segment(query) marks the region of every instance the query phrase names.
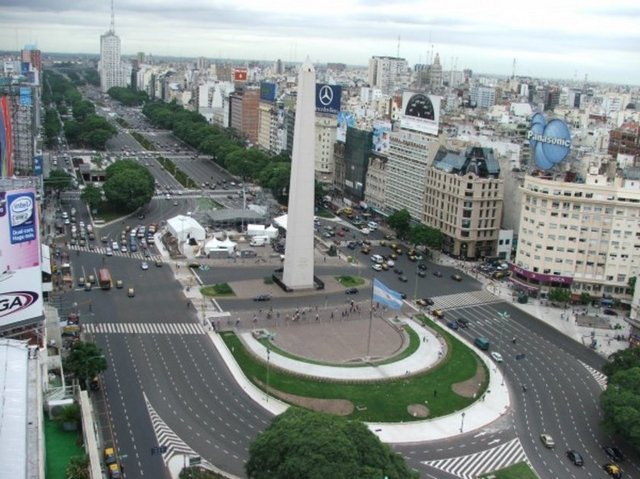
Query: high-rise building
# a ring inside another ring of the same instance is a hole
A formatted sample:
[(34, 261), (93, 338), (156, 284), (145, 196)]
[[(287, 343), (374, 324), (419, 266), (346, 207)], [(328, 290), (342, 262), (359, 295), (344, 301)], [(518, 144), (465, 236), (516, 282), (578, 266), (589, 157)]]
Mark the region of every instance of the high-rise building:
[(443, 83), (443, 74), (442, 67), (440, 61), (439, 55), (437, 52), (435, 58), (429, 69), (429, 84), (431, 92), (437, 91), (442, 87)]
[(372, 131), (359, 129), (352, 127), (347, 127), (346, 142), (336, 144), (335, 177), (334, 186), (341, 191), (343, 196), (358, 202), (364, 200), (367, 168), (372, 149), (372, 143), (373, 135)]
[(470, 89), (470, 100), (471, 106), (474, 106), (478, 108), (489, 108), (496, 104), (496, 92), (495, 88), (491, 87), (481, 86), (475, 86)]
[(441, 231), (443, 235), (443, 251), (448, 254), (465, 258), (478, 259), (496, 255), (501, 225), (503, 202), (503, 180), (499, 178), (501, 170), (491, 148), (470, 147), (462, 154), (440, 150), (433, 164), (427, 169), (423, 223)]
[(315, 120), (315, 171), (321, 175), (328, 175), (333, 173), (334, 167), (333, 149), (336, 141), (337, 119), (335, 116), (322, 116), (318, 115)]
[(258, 121), (259, 89), (255, 88), (247, 89), (237, 91), (229, 95), (230, 103), (230, 126), (240, 133), (244, 135), (249, 142), (254, 145), (258, 145)]
[(380, 88), (384, 94), (393, 94), (395, 90), (403, 87), (406, 81), (407, 67), (407, 61), (403, 58), (383, 56), (374, 56), (369, 61), (368, 77), (370, 86)]
[(125, 76), (125, 72), (121, 60), (121, 45), (120, 38), (115, 34), (113, 2), (111, 5), (111, 20), (110, 29), (105, 34), (101, 35), (100, 50), (100, 62), (99, 67), (101, 86), (101, 92), (106, 93), (111, 87), (124, 87), (127, 83)]

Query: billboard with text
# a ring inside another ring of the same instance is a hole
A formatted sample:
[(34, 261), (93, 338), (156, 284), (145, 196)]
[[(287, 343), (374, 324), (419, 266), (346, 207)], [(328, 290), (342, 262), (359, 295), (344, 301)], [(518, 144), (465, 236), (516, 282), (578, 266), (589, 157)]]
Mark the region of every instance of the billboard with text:
[(402, 105), (400, 121), (401, 128), (412, 130), (437, 136), (439, 125), (440, 105), (441, 97), (437, 96), (420, 93), (404, 92), (402, 99)]
[(337, 115), (340, 110), (341, 104), (341, 86), (324, 84), (316, 84), (316, 112), (334, 115)]
[(31, 188), (0, 192), (0, 328), (41, 317), (43, 308), (42, 297), (40, 258), (41, 254), (39, 235), (39, 223), (35, 189)]

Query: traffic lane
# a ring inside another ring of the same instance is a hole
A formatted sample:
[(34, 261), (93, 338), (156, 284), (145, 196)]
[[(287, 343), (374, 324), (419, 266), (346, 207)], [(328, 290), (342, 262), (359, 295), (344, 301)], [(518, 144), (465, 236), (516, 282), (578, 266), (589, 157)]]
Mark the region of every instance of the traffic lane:
[(248, 454), (248, 446), (258, 433), (268, 425), (270, 416), (245, 395), (232, 378), (206, 335), (190, 336), (164, 336), (152, 335), (145, 340), (152, 341), (145, 350), (149, 365), (146, 384), (142, 387), (149, 391), (149, 398), (157, 412), (172, 430), (194, 450), (224, 470), (238, 474), (243, 474), (244, 461)]
[[(486, 335), (492, 342), (491, 350), (501, 352), (505, 362), (493, 367), (502, 369), (511, 385), (518, 410), (527, 412), (517, 416), (518, 431), (524, 431), (530, 445), (529, 453), (540, 460), (539, 468), (548, 468), (548, 453), (538, 440), (541, 433), (548, 433), (554, 437), (558, 445), (556, 457), (558, 461), (548, 472), (552, 478), (562, 470), (563, 474), (571, 474), (573, 470), (569, 467), (561, 444), (578, 450), (586, 456), (598, 452), (599, 446), (605, 439), (599, 427), (599, 388), (586, 369), (565, 352), (532, 333), (524, 336), (528, 340), (514, 343), (507, 338), (523, 337), (523, 328), (517, 327), (505, 320), (495, 320), (501, 311), (497, 308), (485, 307), (466, 312), (473, 318), (469, 330), (463, 330), (462, 335), (472, 335), (474, 327), (483, 323), (481, 334)], [(515, 360), (516, 354), (525, 354), (525, 359)], [(586, 465), (584, 469), (597, 469), (597, 465)], [(598, 438), (593, 444), (589, 438)], [(525, 385), (526, 391), (520, 387)]]
[(135, 365), (131, 360), (131, 347), (124, 335), (98, 335), (97, 340), (98, 346), (102, 348), (108, 363), (108, 367), (103, 376), (103, 384), (113, 426), (113, 431), (119, 457), (127, 456), (120, 461), (127, 479), (133, 478), (156, 477), (169, 479), (170, 475), (166, 469), (160, 456), (151, 457), (150, 448), (156, 446), (158, 442), (149, 418), (149, 414), (140, 387), (140, 378)]
[[(277, 269), (281, 268), (283, 265), (265, 265), (262, 263), (256, 263), (254, 259), (249, 258), (246, 263), (240, 259), (236, 262), (229, 261), (227, 264), (212, 264), (207, 271), (196, 269), (192, 272), (197, 275), (205, 285), (227, 282), (262, 279), (266, 276), (270, 276)], [(323, 265), (316, 265), (315, 272), (315, 276), (338, 276), (354, 272), (353, 266), (343, 266)], [(312, 294), (323, 294), (320, 291)]]

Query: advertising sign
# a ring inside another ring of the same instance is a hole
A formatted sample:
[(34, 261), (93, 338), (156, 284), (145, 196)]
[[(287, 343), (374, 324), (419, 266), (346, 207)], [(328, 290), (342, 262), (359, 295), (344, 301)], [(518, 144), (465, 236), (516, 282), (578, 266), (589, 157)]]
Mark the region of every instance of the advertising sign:
[(33, 158), (33, 168), (34, 176), (42, 176), (43, 174), (43, 159), (42, 155), (38, 155)]
[(31, 89), (28, 87), (20, 87), (19, 93), (20, 95), (20, 105), (23, 106), (32, 106)]
[(536, 113), (532, 118), (531, 129), (528, 133), (527, 137), (533, 150), (536, 165), (543, 170), (548, 170), (558, 163), (565, 159), (569, 152), (571, 147), (571, 135), (567, 126), (563, 121), (556, 119), (552, 119), (547, 123), (542, 113)]
[(13, 162), (12, 139), (11, 118), (9, 108), (8, 96), (2, 96), (0, 99), (0, 177), (10, 177), (13, 173)]
[(265, 82), (260, 82), (260, 100), (267, 102), (273, 102), (276, 100), (277, 86), (275, 83)]
[(24, 61), (26, 62), (21, 62), (21, 74), (25, 76), (30, 69), (30, 62), (28, 61)]
[(388, 121), (384, 121), (378, 120), (373, 122), (373, 150), (377, 152), (385, 152), (389, 150), (390, 144), (390, 134), (392, 130), (392, 124)]
[(35, 189), (22, 189), (0, 193), (0, 263), (0, 327), (37, 318), (42, 315), (42, 298), (40, 258), (41, 249), (39, 239), (37, 206)]
[(243, 81), (241, 82), (247, 81), (248, 76), (248, 72), (246, 68), (237, 68), (235, 69), (234, 70), (234, 81), (239, 82)]
[(402, 113), (400, 119), (401, 128), (412, 130), (433, 135), (438, 135), (441, 96), (437, 96), (420, 93), (404, 92), (402, 99)]
[(316, 84), (316, 112), (334, 115), (337, 115), (340, 110), (341, 102), (341, 86), (324, 84)]
[(346, 135), (348, 127), (355, 127), (356, 123), (356, 119), (353, 114), (340, 111), (337, 116), (336, 140), (342, 142), (346, 142)]

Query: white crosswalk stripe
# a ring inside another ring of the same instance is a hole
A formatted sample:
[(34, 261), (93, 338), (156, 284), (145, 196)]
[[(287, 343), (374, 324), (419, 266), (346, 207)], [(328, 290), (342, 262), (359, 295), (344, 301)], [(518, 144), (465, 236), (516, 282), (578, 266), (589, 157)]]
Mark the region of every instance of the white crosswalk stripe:
[[(144, 253), (140, 252), (130, 252), (124, 253), (120, 251), (113, 251), (113, 256), (132, 258), (142, 260), (150, 261), (154, 261), (157, 259), (162, 259), (162, 256), (156, 254), (152, 254), (148, 257), (144, 257)], [(92, 251), (86, 246), (80, 247), (82, 246), (69, 246), (68, 249), (71, 250), (77, 250), (89, 253), (106, 256), (107, 248), (105, 247), (97, 247)]]
[(580, 362), (594, 378), (601, 388), (602, 390), (606, 390), (608, 381), (606, 375), (581, 361)]
[(153, 323), (149, 324), (143, 323), (88, 323), (83, 326), (85, 332), (92, 334), (153, 334), (176, 335), (195, 335), (206, 334), (204, 329), (200, 324), (184, 323)]
[(502, 302), (502, 299), (484, 290), (476, 291), (431, 297), (434, 302), (433, 309), (440, 309), (444, 310), (448, 309), (466, 307)]
[(157, 444), (167, 447), (167, 452), (162, 455), (165, 464), (168, 464), (173, 456), (177, 454), (181, 454), (189, 456), (198, 456), (193, 449), (192, 449), (171, 429), (167, 425), (157, 413), (150, 403), (145, 393), (143, 393), (147, 408), (157, 440)]
[(423, 461), (422, 463), (431, 467), (435, 468), (464, 479), (473, 479), (484, 473), (495, 471), (512, 465), (521, 462), (529, 462), (518, 438), (515, 439), (490, 449), (468, 455), (451, 458), (428, 461)]

